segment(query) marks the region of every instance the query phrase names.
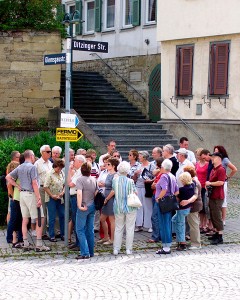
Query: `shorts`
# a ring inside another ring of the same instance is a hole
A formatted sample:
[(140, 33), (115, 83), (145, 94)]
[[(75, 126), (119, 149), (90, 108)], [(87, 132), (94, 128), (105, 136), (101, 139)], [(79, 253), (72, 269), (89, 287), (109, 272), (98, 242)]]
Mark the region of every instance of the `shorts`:
[(9, 197), (8, 200), (8, 212), (10, 215), (11, 211), (11, 206), (10, 205), (12, 200), (13, 202), (13, 199)]
[(228, 185), (227, 181), (225, 181), (224, 186), (224, 201), (222, 207), (225, 208), (227, 207), (227, 197)]
[[(23, 219), (24, 218), (38, 219), (37, 204), (36, 197), (34, 193), (35, 192), (21, 191), (20, 194), (20, 206)], [(40, 207), (41, 217), (44, 217), (43, 209), (42, 206)]]

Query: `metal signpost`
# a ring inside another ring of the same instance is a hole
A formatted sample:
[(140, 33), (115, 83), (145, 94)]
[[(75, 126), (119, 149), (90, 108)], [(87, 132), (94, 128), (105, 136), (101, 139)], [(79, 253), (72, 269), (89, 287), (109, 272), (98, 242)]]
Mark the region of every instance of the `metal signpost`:
[(67, 37), (66, 48), (66, 53), (44, 55), (44, 65), (66, 64), (66, 76), (65, 103), (65, 107), (66, 113), (62, 113), (61, 116), (60, 128), (56, 128), (56, 141), (65, 141), (65, 217), (64, 232), (65, 238), (64, 245), (68, 247), (68, 233), (69, 211), (69, 190), (67, 181), (69, 168), (69, 156), (70, 142), (75, 142), (84, 136), (79, 129), (75, 128), (79, 123), (79, 121), (76, 115), (70, 113), (71, 84), (72, 53), (72, 50), (96, 52), (108, 53), (108, 42), (102, 42), (82, 40), (72, 40), (72, 36)]

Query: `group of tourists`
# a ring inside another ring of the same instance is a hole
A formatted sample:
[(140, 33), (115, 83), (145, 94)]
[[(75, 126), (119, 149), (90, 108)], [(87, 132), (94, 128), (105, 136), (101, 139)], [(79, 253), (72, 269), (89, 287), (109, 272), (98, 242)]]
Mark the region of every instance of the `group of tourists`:
[[(12, 244), (13, 248), (21, 248), (25, 251), (34, 249), (39, 252), (52, 250), (42, 240), (48, 240), (53, 243), (64, 239), (64, 225), (65, 215), (64, 196), (67, 191), (70, 195), (70, 216), (68, 230), (69, 242), (69, 249), (79, 251), (78, 259), (87, 259), (94, 256), (94, 246), (96, 242), (104, 247), (112, 247), (114, 256), (118, 254), (121, 250), (124, 231), (126, 235), (126, 254), (132, 254), (134, 236), (134, 232), (145, 231), (151, 233), (151, 238), (145, 242), (152, 243), (161, 242), (162, 247), (155, 253), (160, 254), (171, 254), (172, 241), (175, 237), (177, 244), (176, 251), (187, 251), (186, 240), (190, 240), (189, 250), (201, 249), (201, 234), (206, 234), (214, 245), (223, 243), (223, 231), (226, 220), (227, 200), (227, 181), (237, 173), (237, 168), (231, 163), (224, 147), (220, 145), (214, 146), (213, 151), (201, 148), (197, 149), (195, 154), (189, 150), (189, 140), (185, 137), (181, 137), (179, 144), (180, 148), (176, 150), (169, 144), (159, 147), (155, 147), (152, 151), (152, 161), (148, 152), (131, 149), (128, 155), (128, 161), (123, 161), (121, 155), (116, 148), (116, 142), (111, 139), (107, 145), (107, 152), (99, 157), (100, 161), (96, 162), (97, 154), (94, 149), (78, 149), (76, 153), (70, 148), (69, 153), (70, 166), (67, 175), (64, 166), (65, 158), (60, 158), (62, 153), (61, 147), (56, 146), (51, 149), (49, 145), (43, 145), (40, 149), (41, 157), (37, 159), (32, 150), (26, 150), (22, 155), (17, 151), (12, 151), (11, 160), (7, 167), (6, 177), (9, 200), (9, 210), (7, 234), (7, 242)], [(167, 199), (177, 199), (178, 207), (174, 210), (163, 211), (160, 204)], [(94, 199), (100, 190), (104, 195), (103, 208), (96, 210)], [(138, 208), (129, 204), (128, 199), (131, 194), (136, 194), (140, 204)], [(32, 235), (37, 237), (35, 247), (28, 241), (29, 227)], [(99, 231), (99, 239), (95, 241), (95, 235)]]

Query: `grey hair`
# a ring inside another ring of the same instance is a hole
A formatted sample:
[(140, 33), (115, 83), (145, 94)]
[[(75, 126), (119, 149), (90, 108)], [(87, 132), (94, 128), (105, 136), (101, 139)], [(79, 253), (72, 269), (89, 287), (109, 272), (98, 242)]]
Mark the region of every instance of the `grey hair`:
[(153, 148), (153, 151), (155, 149), (159, 154), (162, 154), (162, 148), (160, 147), (157, 147)]
[(41, 146), (40, 151), (41, 155), (43, 151), (44, 152), (46, 148), (50, 148), (50, 149), (52, 148), (48, 145), (44, 145), (42, 146)]
[(55, 146), (52, 148), (52, 152), (54, 151), (58, 151), (61, 155), (62, 151), (62, 148), (59, 146)]
[(150, 157), (149, 152), (144, 150), (145, 151), (141, 151), (137, 152), (140, 154), (138, 155), (142, 155), (144, 159), (145, 157), (146, 160)]
[(127, 161), (123, 161), (118, 165), (117, 169), (119, 173), (119, 174), (123, 174), (127, 175), (129, 173), (130, 169), (131, 168), (129, 163)]
[(75, 158), (76, 159), (83, 162), (83, 163), (87, 161), (86, 160), (85, 156), (81, 155), (76, 155)]
[(167, 151), (171, 154), (175, 153), (174, 152), (174, 147), (170, 144), (165, 144), (167, 145), (163, 146), (163, 150), (164, 148), (168, 150)]
[(87, 151), (85, 149), (81, 148), (79, 148), (76, 153), (77, 155), (81, 155), (82, 151)]
[(162, 163), (162, 168), (167, 171), (171, 171), (173, 163), (172, 162), (170, 159), (165, 159)]

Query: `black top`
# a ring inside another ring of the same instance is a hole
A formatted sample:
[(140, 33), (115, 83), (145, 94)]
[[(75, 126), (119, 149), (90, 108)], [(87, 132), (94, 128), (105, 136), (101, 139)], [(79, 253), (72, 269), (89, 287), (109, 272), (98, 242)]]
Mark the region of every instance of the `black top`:
[(172, 158), (168, 158), (172, 161), (173, 165), (171, 171), (171, 172), (175, 177), (176, 175), (176, 173), (179, 167), (179, 162), (178, 162), (176, 157), (174, 156), (170, 157)]
[(178, 197), (180, 200), (180, 209), (185, 209), (191, 207), (192, 205), (191, 203), (187, 205), (183, 206), (181, 206), (181, 201), (183, 200), (187, 200), (189, 199), (194, 195), (195, 185), (193, 182), (192, 184), (186, 185), (182, 187), (179, 188), (179, 193)]

